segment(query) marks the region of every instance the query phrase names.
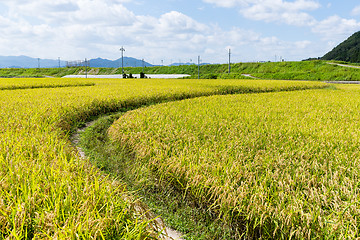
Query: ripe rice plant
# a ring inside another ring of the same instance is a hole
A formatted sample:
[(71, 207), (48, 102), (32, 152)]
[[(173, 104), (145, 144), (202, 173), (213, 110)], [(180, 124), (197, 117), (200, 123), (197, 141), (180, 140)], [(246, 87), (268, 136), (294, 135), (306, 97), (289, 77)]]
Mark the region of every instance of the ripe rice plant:
[[(39, 238), (51, 238), (66, 239), (83, 238), (87, 239), (98, 238), (140, 239), (150, 236), (157, 237), (151, 222), (145, 211), (134, 211), (142, 207), (126, 192), (126, 186), (120, 182), (105, 176), (87, 161), (80, 158), (69, 140), (69, 134), (78, 126), (96, 116), (149, 104), (207, 95), (247, 92), (293, 90), (311, 88), (322, 88), (327, 86), (323, 83), (305, 82), (217, 80), (144, 80), (94, 79), (90, 80), (36, 79), (9, 79), (0, 81), (0, 86), (9, 87), (26, 86), (26, 89), (9, 90), (0, 90), (0, 238), (22, 239)], [(77, 87), (53, 87), (68, 84), (75, 84)], [(89, 82), (94, 86), (78, 86)], [(39, 86), (46, 88), (35, 88)]]
[(360, 173), (360, 114), (358, 110), (360, 106), (360, 88), (357, 84), (332, 89), (206, 97), (163, 104), (131, 111), (122, 116), (109, 130), (110, 137), (115, 141), (125, 146), (135, 154), (135, 170), (141, 176), (154, 173), (158, 178), (177, 186), (217, 212), (220, 217), (232, 224), (240, 224), (239, 235), (244, 234), (248, 238), (279, 239), (353, 239), (359, 237), (360, 193), (359, 189)]

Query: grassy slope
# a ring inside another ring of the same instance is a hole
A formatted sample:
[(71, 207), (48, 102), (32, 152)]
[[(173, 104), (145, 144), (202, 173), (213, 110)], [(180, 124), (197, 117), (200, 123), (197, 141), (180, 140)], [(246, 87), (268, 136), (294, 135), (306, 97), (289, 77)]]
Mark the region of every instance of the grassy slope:
[[(207, 65), (201, 66), (201, 78), (235, 78), (240, 79), (247, 78), (240, 74), (251, 74), (257, 77), (267, 79), (309, 80), (360, 80), (360, 71), (357, 69), (352, 69), (326, 64), (326, 61), (305, 61), (301, 62), (253, 63), (240, 63), (232, 64), (231, 74), (227, 74), (228, 70), (228, 65), (222, 64)], [(30, 76), (35, 77), (50, 76), (61, 77), (65, 75), (76, 74), (85, 74), (85, 67), (78, 68), (30, 69), (0, 69), (0, 76), (5, 77), (11, 77), (15, 76), (26, 77)], [(198, 74), (198, 69), (196, 65), (189, 66), (185, 66), (159, 67), (149, 67), (145, 69), (145, 74), (187, 74), (192, 75), (192, 78), (197, 78)], [(121, 68), (89, 68), (90, 74), (121, 74)], [(125, 68), (126, 73), (139, 74), (142, 70), (141, 66), (136, 68)]]

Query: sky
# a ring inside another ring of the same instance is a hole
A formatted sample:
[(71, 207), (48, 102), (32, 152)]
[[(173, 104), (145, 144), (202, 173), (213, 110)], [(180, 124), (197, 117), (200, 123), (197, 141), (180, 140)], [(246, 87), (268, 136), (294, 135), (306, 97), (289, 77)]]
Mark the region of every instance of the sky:
[(0, 0), (0, 56), (13, 56), (26, 55), (34, 58), (72, 60), (90, 59), (99, 57), (114, 60), (121, 57), (121, 46), (125, 49), (124, 56), (142, 59), (150, 63), (167, 65), (177, 62), (197, 62), (199, 55), (203, 63), (226, 63), (229, 58), (228, 52), (231, 48), (231, 62), (270, 61), (299, 61), (312, 57), (321, 57), (360, 29), (360, 2), (355, 0), (189, 0), (19, 0)]

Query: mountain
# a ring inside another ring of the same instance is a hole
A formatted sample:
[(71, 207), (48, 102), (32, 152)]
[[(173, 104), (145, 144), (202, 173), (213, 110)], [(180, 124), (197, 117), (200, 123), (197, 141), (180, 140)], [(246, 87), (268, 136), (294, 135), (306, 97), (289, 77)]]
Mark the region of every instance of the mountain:
[(350, 37), (346, 40), (340, 44), (331, 51), (322, 57), (321, 59), (326, 60), (334, 60), (350, 62), (355, 62), (359, 63), (360, 61), (360, 31), (355, 33)]
[[(59, 60), (43, 59), (33, 58), (25, 56), (0, 56), (0, 68), (38, 68), (40, 65), (40, 68), (54, 68), (59, 67)], [(117, 68), (122, 66), (121, 58), (113, 61), (106, 59), (98, 58), (89, 60), (91, 67), (112, 67)], [(123, 61), (124, 63), (124, 67), (143, 67), (143, 61), (134, 58), (128, 57), (124, 57)], [(63, 67), (67, 66), (68, 61), (60, 61), (60, 66)], [(144, 60), (144, 66), (148, 67), (153, 66)], [(84, 62), (82, 61), (72, 61), (76, 63), (79, 62)]]
[[(114, 61), (100, 58), (96, 58), (98, 59), (94, 59), (90, 60), (90, 66), (93, 67), (106, 67), (117, 68), (122, 66), (122, 59), (120, 58)], [(129, 57), (124, 57), (123, 61), (124, 67), (142, 67), (143, 65), (143, 61), (141, 60)], [(144, 66), (146, 67), (150, 67), (154, 65), (150, 64), (149, 63), (144, 61)]]
[[(41, 69), (42, 68), (48, 68), (59, 67), (59, 60), (43, 59), (33, 58), (25, 56), (0, 56), (0, 68), (38, 68), (40, 64)], [(60, 61), (60, 66), (63, 67), (65, 66), (65, 61)]]

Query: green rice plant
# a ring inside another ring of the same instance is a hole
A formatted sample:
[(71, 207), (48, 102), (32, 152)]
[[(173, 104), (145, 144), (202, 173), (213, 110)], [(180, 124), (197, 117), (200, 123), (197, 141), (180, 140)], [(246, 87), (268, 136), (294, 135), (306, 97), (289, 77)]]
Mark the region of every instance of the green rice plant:
[(355, 84), (334, 89), (287, 92), (250, 94), (205, 97), (163, 104), (135, 110), (124, 114), (109, 130), (109, 135), (115, 143), (125, 146), (134, 154), (133, 172), (146, 183), (146, 175), (154, 175), (161, 181), (170, 183), (196, 198), (198, 202), (206, 205), (224, 221), (239, 227), (238, 237), (270, 239), (354, 239), (359, 237), (360, 194), (359, 190), (360, 172), (359, 164), (360, 121), (360, 87)]

